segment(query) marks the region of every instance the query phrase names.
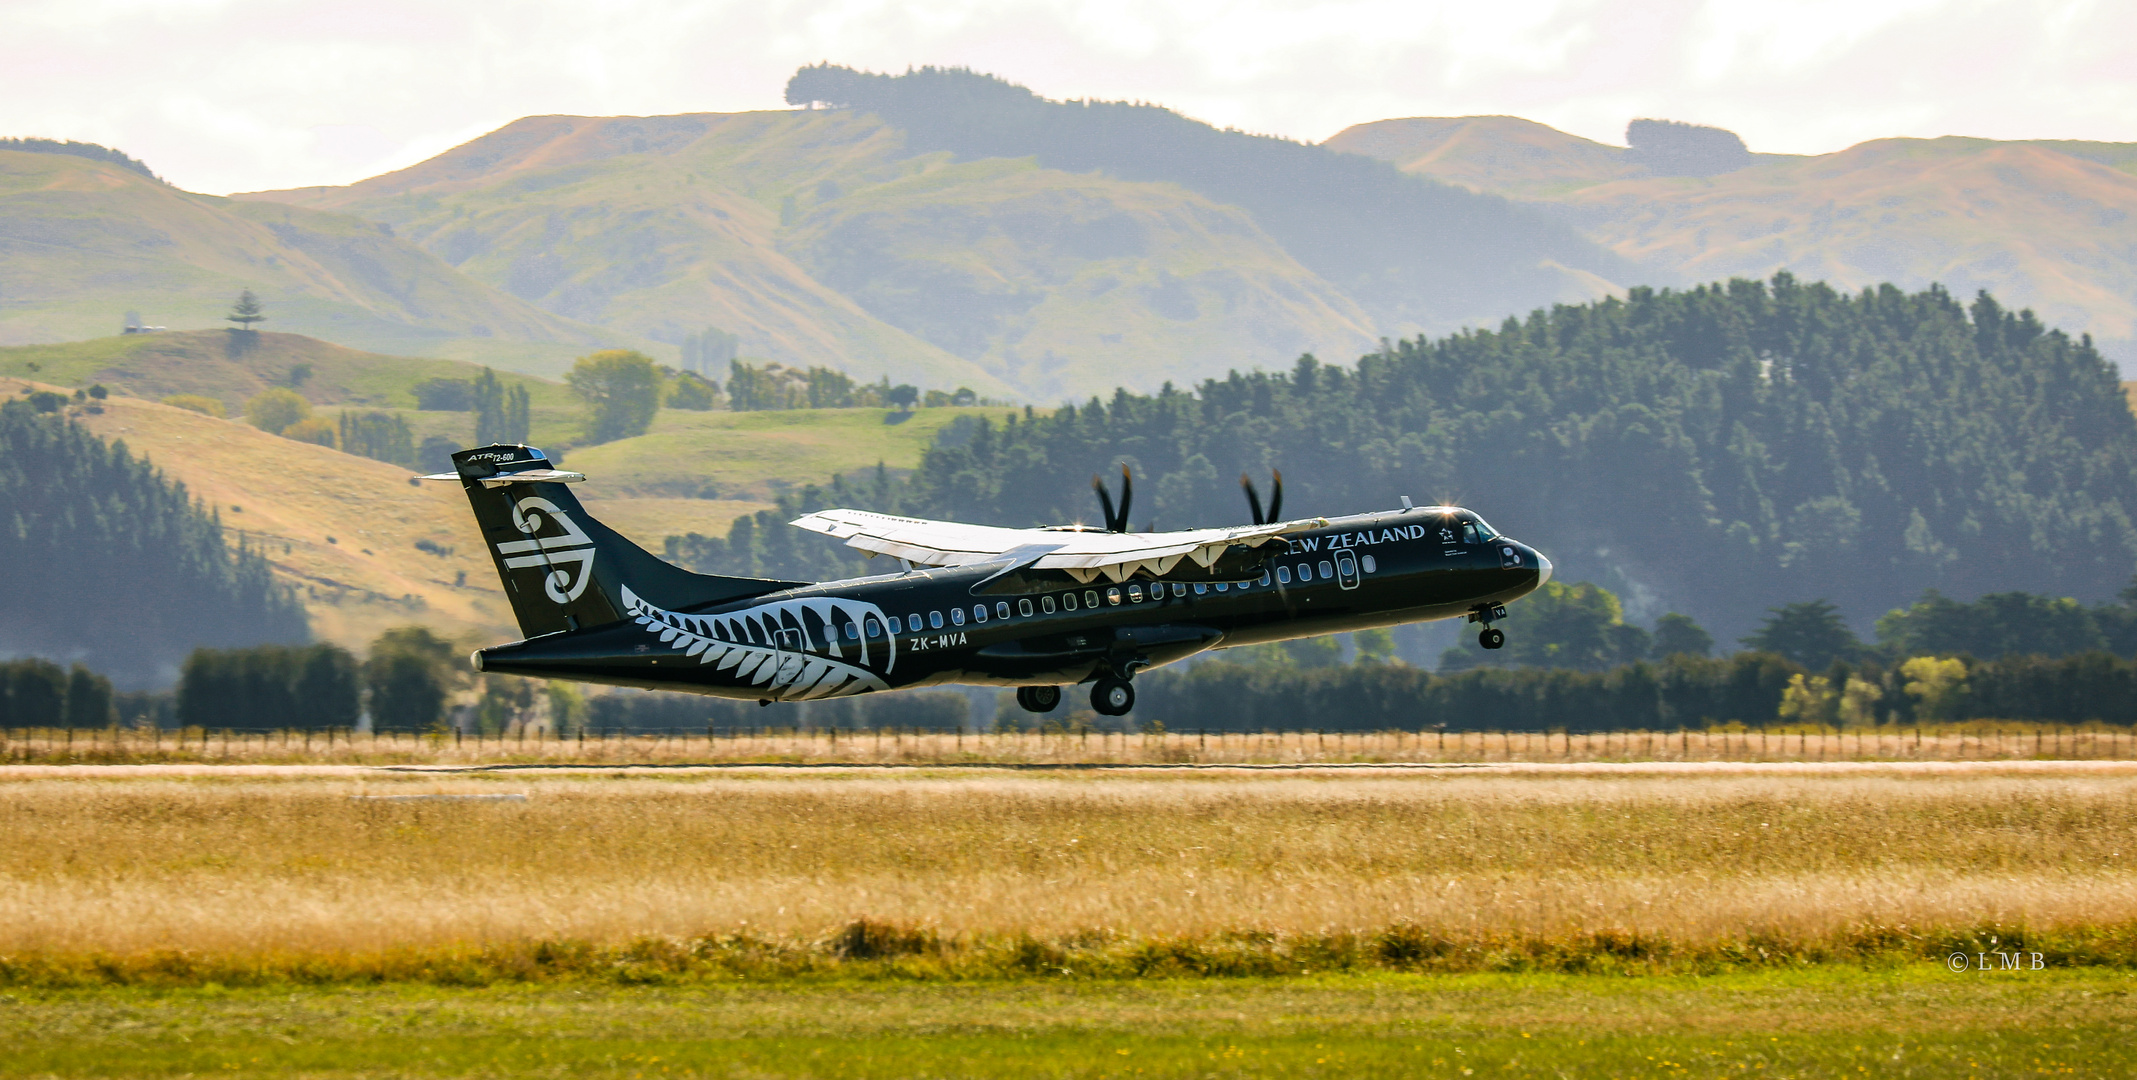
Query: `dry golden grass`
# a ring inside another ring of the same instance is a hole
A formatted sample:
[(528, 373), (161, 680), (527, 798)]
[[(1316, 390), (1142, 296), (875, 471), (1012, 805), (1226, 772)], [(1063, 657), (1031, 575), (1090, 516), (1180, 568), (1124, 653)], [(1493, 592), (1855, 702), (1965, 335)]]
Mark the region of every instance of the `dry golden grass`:
[[(2043, 930), (2126, 925), (2137, 918), (2137, 776), (1569, 776), (1428, 774), (776, 774), (572, 776), (358, 773), (342, 777), (25, 779), (20, 769), (0, 785), (0, 956), (148, 953), (327, 955), (568, 940), (605, 944), (741, 932), (784, 941), (817, 940), (862, 916), (957, 939), (1031, 935), (1052, 941), (1361, 933), (1403, 925), (1455, 940), (1626, 934), (1693, 945), (1717, 941), (1810, 942), (1875, 926), (1920, 932), (1998, 924)], [(526, 802), (385, 801), (357, 796), (524, 792)]]

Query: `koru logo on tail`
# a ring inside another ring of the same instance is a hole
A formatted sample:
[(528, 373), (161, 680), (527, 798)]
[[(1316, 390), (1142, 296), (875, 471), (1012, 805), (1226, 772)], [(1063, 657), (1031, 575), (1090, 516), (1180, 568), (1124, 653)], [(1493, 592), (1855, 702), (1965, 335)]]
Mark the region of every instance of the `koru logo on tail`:
[[(544, 578), (545, 593), (553, 601), (561, 605), (580, 598), (590, 580), (595, 554), (593, 542), (566, 513), (544, 498), (530, 496), (517, 501), (513, 508), (514, 525), (530, 539), (499, 543), (495, 546), (506, 568), (544, 567), (549, 571)], [(561, 531), (561, 535), (537, 536), (551, 522)]]

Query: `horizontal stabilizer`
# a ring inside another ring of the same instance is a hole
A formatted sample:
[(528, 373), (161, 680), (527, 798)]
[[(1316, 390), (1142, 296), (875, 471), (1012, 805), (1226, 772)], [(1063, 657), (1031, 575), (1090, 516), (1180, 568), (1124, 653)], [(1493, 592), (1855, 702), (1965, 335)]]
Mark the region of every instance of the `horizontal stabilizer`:
[[(482, 478), (478, 481), (486, 488), (494, 488), (523, 483), (577, 483), (587, 480), (585, 474), (546, 468), (537, 468)], [(464, 478), (455, 473), (420, 475), (419, 480), (461, 482)]]

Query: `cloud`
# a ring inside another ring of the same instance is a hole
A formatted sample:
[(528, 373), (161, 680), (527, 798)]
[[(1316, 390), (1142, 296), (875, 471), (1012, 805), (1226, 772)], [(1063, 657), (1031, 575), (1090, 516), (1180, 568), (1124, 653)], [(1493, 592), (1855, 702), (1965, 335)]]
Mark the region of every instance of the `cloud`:
[(363, 4), (224, 0), (10, 0), (0, 7), (0, 133), (83, 139), (121, 147), (187, 188), (215, 192), (350, 181), (414, 162), (525, 114), (640, 114), (781, 108), (783, 83), (798, 65), (824, 60), (889, 71), (920, 64), (966, 65), (1005, 76), (1049, 96), (1153, 100), (1214, 123), (1317, 141), (1352, 123), (1395, 116), (1510, 113), (1614, 143), (1634, 115), (1727, 125), (1760, 151), (1821, 152), (1886, 135), (2137, 139), (2137, 6), (2100, 0), (1803, 0), (1784, 2), (1544, 0), (1528, 4), (1234, 0), (708, 0), (689, 2), (546, 0), (372, 0)]

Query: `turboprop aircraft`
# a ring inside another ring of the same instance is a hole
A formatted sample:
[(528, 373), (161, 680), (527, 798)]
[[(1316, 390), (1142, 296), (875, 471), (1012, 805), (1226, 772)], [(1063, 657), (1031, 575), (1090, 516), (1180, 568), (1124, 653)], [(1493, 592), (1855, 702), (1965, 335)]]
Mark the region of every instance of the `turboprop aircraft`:
[(1129, 532), (1132, 477), (1124, 467), (1119, 502), (1094, 478), (1106, 524), (1017, 529), (925, 520), (844, 509), (808, 513), (791, 524), (901, 562), (898, 572), (823, 583), (696, 575), (656, 558), (589, 515), (567, 486), (586, 477), (554, 468), (539, 449), (494, 444), (453, 454), (454, 472), (422, 478), (462, 484), (526, 640), (475, 651), (476, 670), (750, 699), (769, 704), (954, 683), (1016, 687), (1019, 705), (1041, 714), (1059, 707), (1063, 687), (1090, 683), (1092, 709), (1110, 717), (1131, 711), (1136, 673), (1215, 649), (1458, 616), (1481, 625), (1480, 645), (1501, 648), (1504, 604), (1541, 586), (1553, 569), (1542, 553), (1497, 533), (1479, 515), (1456, 506), (1411, 506), (1341, 517), (1281, 520), (1281, 474), (1265, 514), (1253, 485), (1242, 476), (1253, 520), (1249, 525), (1173, 532)]

